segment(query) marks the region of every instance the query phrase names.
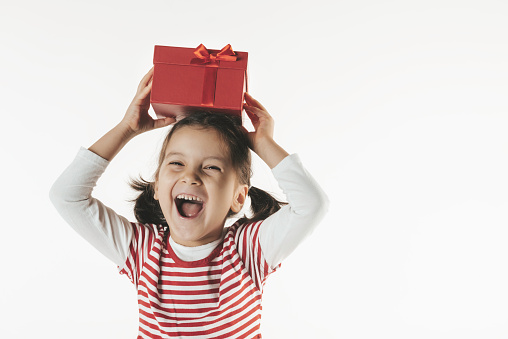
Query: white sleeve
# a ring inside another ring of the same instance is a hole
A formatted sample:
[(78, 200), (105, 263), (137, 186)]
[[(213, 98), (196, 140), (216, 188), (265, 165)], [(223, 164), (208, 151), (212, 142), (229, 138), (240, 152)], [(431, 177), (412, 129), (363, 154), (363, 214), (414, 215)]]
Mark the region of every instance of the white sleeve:
[(97, 181), (105, 170), (109, 162), (92, 152), (82, 147), (79, 151), (74, 160), (55, 182), (50, 190), (50, 199), (57, 210), (66, 222), (80, 235), (104, 255), (122, 268), (126, 260), (133, 235), (133, 231), (130, 222), (90, 195)]
[(314, 179), (304, 168), (297, 154), (292, 154), (281, 161), (272, 171), (276, 180), (286, 196), (289, 203), (269, 217), (261, 224), (260, 233), (260, 246), (267, 262), (271, 268), (275, 268), (309, 235), (320, 222), (328, 210), (329, 200), (325, 193)]

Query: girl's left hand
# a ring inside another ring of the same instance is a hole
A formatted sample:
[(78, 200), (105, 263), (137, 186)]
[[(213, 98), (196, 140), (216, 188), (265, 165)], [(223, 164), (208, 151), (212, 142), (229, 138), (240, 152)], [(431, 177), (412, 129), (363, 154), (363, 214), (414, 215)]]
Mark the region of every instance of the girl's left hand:
[(260, 103), (247, 93), (245, 93), (245, 101), (244, 108), (251, 121), (256, 131), (247, 133), (250, 140), (252, 150), (272, 169), (286, 157), (289, 155), (284, 149), (273, 140), (274, 128), (274, 120), (267, 111)]
[(249, 94), (245, 92), (245, 102), (243, 106), (253, 125), (255, 130), (254, 132), (247, 132), (253, 149), (257, 154), (260, 145), (269, 141), (273, 141), (274, 127), (274, 120), (263, 106)]

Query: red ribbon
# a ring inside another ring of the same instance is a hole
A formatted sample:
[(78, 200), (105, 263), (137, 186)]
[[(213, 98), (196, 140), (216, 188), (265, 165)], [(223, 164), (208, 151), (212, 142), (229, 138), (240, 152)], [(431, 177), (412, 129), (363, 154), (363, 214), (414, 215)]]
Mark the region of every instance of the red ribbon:
[(202, 105), (205, 106), (213, 107), (215, 99), (217, 72), (219, 65), (219, 61), (236, 61), (237, 57), (230, 44), (229, 44), (224, 47), (217, 53), (210, 53), (202, 43), (193, 51), (197, 58), (191, 60), (191, 64), (197, 64), (206, 65), (203, 82)]
[(203, 61), (200, 62), (203, 64), (211, 63), (215, 63), (219, 60), (228, 61), (236, 61), (237, 57), (230, 44), (229, 44), (224, 47), (217, 53), (210, 53), (203, 44), (200, 44), (194, 51), (195, 56)]

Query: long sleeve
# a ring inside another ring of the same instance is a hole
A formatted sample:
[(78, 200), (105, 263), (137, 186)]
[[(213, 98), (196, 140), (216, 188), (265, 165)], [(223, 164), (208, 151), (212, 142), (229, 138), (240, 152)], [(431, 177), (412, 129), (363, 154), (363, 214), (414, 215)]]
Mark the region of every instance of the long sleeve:
[(133, 235), (132, 226), (127, 219), (119, 215), (91, 195), (97, 181), (108, 166), (109, 162), (85, 148), (81, 148), (73, 161), (54, 183), (50, 190), (50, 199), (57, 210), (66, 222), (80, 235), (104, 255), (111, 260), (121, 269), (125, 263)]
[(312, 176), (304, 168), (298, 155), (292, 154), (281, 161), (272, 171), (275, 178), (288, 199), (288, 205), (283, 206), (280, 210), (266, 219), (262, 224), (260, 230), (260, 245), (266, 261), (273, 269), (277, 266), (311, 233), (324, 217), (329, 207), (329, 201), (327, 196)]

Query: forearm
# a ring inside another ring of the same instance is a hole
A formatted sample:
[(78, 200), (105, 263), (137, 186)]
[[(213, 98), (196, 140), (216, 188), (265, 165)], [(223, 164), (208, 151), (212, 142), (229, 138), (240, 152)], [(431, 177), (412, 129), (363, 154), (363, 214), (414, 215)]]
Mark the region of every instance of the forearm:
[(259, 143), (259, 144), (255, 150), (256, 154), (272, 169), (278, 165), (281, 161), (289, 155), (285, 150), (272, 139), (267, 139)]
[(288, 204), (266, 219), (262, 224), (260, 230), (260, 244), (266, 260), (273, 269), (284, 259), (311, 233), (324, 217), (329, 207), (329, 200), (326, 194), (312, 176), (306, 171), (297, 154), (292, 154), (281, 162), (272, 172), (286, 196)]
[(125, 124), (121, 122), (113, 128), (92, 145), (89, 150), (106, 160), (111, 161), (119, 152), (136, 134)]
[(74, 160), (58, 178), (51, 188), (49, 196), (56, 209), (66, 222), (79, 234), (107, 257), (120, 266), (125, 260), (132, 235), (132, 229), (127, 219), (117, 214), (98, 200), (91, 196), (92, 190), (109, 163), (101, 157), (82, 147)]

